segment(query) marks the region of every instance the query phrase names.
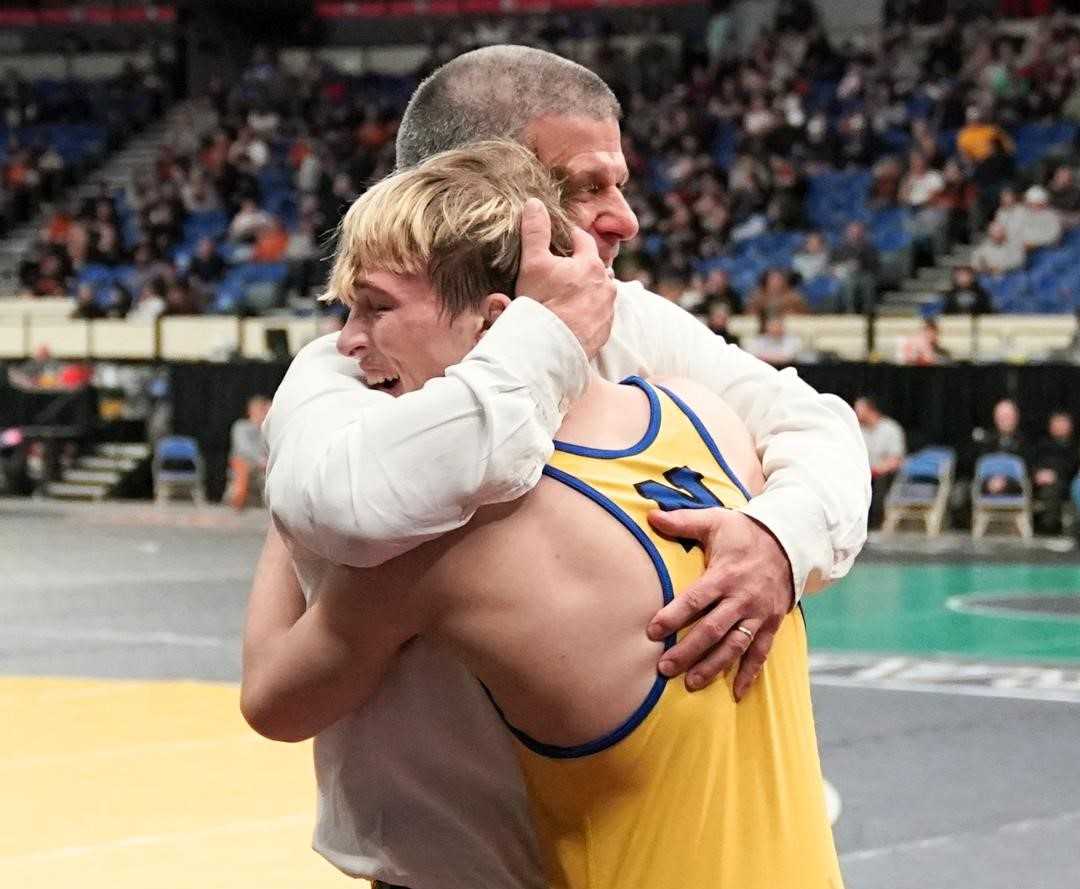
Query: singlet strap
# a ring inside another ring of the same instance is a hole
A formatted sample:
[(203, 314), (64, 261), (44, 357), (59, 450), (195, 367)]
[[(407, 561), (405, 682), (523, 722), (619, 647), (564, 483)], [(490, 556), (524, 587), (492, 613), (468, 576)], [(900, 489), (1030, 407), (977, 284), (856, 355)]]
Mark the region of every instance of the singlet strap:
[[(668, 680), (659, 671), (645, 699), (624, 722), (607, 734), (588, 742), (572, 746), (551, 745), (536, 740), (513, 725), (505, 716), (485, 685), (485, 691), (502, 720), (523, 745), (537, 754), (550, 758), (577, 758), (597, 753), (616, 744), (635, 730), (656, 706), (660, 699)], [(630, 516), (611, 499), (576, 477), (558, 468), (547, 466), (543, 470), (544, 475), (567, 486), (595, 502), (627, 529), (644, 549), (652, 562), (660, 582), (663, 605), (669, 604), (675, 596), (670, 574), (655, 544)], [(664, 651), (669, 649), (676, 643), (676, 634), (671, 634), (663, 640)]]

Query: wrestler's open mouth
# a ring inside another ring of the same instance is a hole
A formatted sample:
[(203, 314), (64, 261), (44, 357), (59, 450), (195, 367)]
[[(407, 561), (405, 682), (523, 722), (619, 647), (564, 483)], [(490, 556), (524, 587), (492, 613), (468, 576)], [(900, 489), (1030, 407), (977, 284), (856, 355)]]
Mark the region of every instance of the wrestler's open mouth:
[(391, 394), (396, 394), (396, 390), (400, 382), (400, 378), (396, 376), (389, 376), (377, 374), (365, 374), (365, 383), (369, 388), (390, 393)]

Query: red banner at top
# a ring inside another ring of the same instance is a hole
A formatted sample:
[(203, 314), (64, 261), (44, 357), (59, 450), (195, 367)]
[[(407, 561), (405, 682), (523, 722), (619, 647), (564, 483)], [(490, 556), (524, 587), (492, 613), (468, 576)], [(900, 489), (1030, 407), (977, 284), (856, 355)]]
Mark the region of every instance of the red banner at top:
[(64, 8), (42, 10), (18, 9), (0, 9), (0, 27), (33, 27), (127, 25), (135, 24), (166, 25), (176, 23), (176, 8), (171, 6), (117, 7), (94, 7)]
[(492, 14), (538, 13), (590, 9), (623, 8), (637, 8), (699, 5), (702, 0), (379, 0), (366, 2), (324, 2), (315, 4), (318, 17), (325, 19), (405, 18), (431, 15)]

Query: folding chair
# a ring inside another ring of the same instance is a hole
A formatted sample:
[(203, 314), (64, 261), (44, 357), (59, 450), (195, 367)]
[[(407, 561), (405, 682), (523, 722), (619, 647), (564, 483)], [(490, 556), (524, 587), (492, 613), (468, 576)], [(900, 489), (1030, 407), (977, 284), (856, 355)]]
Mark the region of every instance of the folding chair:
[(188, 493), (196, 505), (202, 505), (205, 501), (204, 488), (204, 464), (196, 439), (184, 436), (167, 436), (159, 440), (156, 445), (152, 467), (156, 502), (160, 504), (170, 499), (177, 490)]
[(951, 448), (939, 447), (930, 447), (909, 456), (902, 465), (886, 497), (883, 533), (894, 533), (899, 525), (907, 519), (924, 522), (927, 537), (939, 535), (945, 522), (954, 475), (955, 453)]
[[(977, 538), (984, 536), (992, 521), (1011, 521), (1025, 540), (1032, 537), (1031, 486), (1024, 460), (1017, 456), (1005, 453), (992, 453), (982, 457), (977, 461), (972, 486), (972, 535)], [(984, 483), (992, 477), (1003, 477), (1018, 484), (1021, 489), (1020, 493), (989, 494), (983, 491)]]

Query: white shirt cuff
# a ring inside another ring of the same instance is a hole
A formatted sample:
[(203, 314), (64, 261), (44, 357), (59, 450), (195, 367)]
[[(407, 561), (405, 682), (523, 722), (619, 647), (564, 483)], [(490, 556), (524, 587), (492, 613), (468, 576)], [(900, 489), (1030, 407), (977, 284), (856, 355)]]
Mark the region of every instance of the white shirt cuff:
[(542, 424), (554, 435), (571, 404), (583, 394), (588, 385), (591, 368), (587, 357), (578, 339), (556, 315), (538, 302), (528, 297), (518, 297), (512, 302), (470, 353), (469, 358), (489, 359), (512, 372), (531, 392)]

